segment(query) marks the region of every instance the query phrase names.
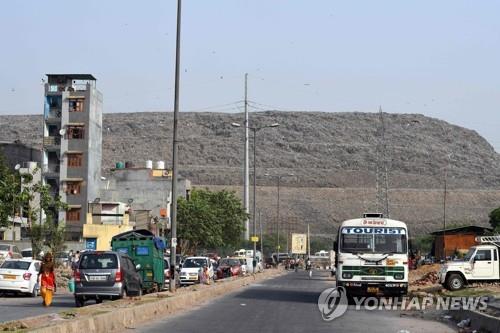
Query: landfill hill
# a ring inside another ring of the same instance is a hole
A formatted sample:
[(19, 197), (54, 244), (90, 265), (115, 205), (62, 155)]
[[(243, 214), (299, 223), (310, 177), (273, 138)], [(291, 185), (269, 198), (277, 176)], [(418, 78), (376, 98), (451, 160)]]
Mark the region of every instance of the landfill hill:
[[(289, 229), (303, 230), (304, 223), (311, 222), (318, 233), (330, 234), (339, 221), (361, 215), (365, 211), (376, 210), (375, 195), (376, 165), (384, 157), (377, 148), (378, 143), (384, 142), (388, 178), (390, 217), (408, 221), (417, 234), (437, 229), (443, 224), (443, 193), (445, 174), (447, 186), (447, 225), (474, 224), (487, 225), (489, 211), (500, 205), (500, 157), (489, 143), (475, 131), (417, 114), (386, 114), (351, 112), (340, 113), (320, 112), (287, 112), (267, 111), (250, 114), (251, 126), (256, 127), (279, 123), (279, 127), (263, 129), (257, 132), (257, 146), (258, 204), (268, 228), (273, 228), (276, 212), (276, 178), (264, 177), (265, 174), (294, 174), (282, 180), (282, 222), (294, 226)], [(241, 190), (243, 153), (243, 129), (230, 126), (234, 122), (243, 123), (244, 114), (212, 113), (186, 113), (180, 113), (179, 128), (179, 163), (181, 175), (190, 179), (195, 186)], [(130, 162), (136, 166), (144, 166), (146, 160), (162, 160), (171, 165), (172, 131), (173, 114), (169, 112), (103, 114), (103, 171), (113, 168), (116, 162)], [(42, 116), (0, 116), (0, 141), (17, 141), (41, 147)], [(385, 129), (382, 142), (382, 118)], [(254, 146), (250, 134), (250, 148)]]

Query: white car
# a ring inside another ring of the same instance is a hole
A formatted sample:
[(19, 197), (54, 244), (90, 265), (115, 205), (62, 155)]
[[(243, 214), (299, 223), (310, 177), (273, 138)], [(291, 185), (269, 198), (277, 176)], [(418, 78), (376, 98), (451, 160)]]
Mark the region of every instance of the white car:
[(213, 279), (214, 275), (213, 264), (212, 266), (211, 260), (207, 257), (188, 257), (183, 262), (179, 276), (180, 276), (180, 284), (183, 285), (198, 283), (200, 274), (205, 265), (208, 269), (210, 279)]
[(7, 259), (0, 267), (0, 291), (3, 292), (11, 291), (29, 294), (34, 297), (38, 296), (39, 287), (37, 281), (41, 263), (37, 260), (29, 259)]
[(1, 261), (9, 259), (18, 259), (22, 258), (21, 252), (19, 250), (17, 246), (9, 244), (0, 244), (0, 261)]
[(21, 250), (22, 258), (25, 259), (29, 259), (33, 258), (33, 255), (32, 248), (28, 248)]

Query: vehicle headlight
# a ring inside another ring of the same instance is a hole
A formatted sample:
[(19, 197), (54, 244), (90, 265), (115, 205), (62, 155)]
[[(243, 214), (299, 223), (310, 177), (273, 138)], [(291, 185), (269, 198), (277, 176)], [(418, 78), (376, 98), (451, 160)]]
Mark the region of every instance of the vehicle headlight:
[(394, 274), (394, 279), (399, 280), (405, 279), (404, 278), (404, 274), (402, 273), (398, 273)]
[(348, 272), (343, 272), (342, 274), (342, 278), (347, 279), (351, 279), (353, 277), (352, 273)]

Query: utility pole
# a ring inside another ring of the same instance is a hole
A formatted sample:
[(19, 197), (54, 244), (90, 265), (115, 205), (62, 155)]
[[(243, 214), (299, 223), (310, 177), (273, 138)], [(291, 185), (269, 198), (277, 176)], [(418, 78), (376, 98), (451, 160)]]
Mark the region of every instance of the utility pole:
[(308, 258), (310, 258), (310, 231), (309, 222), (307, 225), (307, 244), (308, 254)]
[(447, 190), (447, 173), (448, 165), (446, 165), (444, 171), (444, 184), (443, 203), (443, 254), (444, 258), (443, 258), (446, 262), (446, 247), (445, 243), (446, 229), (446, 210)]
[(277, 245), (277, 263), (279, 266), (280, 254), (280, 181), (281, 177), (279, 176), (278, 175), (277, 186)]
[(388, 192), (388, 182), (387, 159), (387, 149), (385, 137), (385, 125), (383, 112), (381, 107), (379, 107), (379, 124), (377, 145), (376, 152), (376, 206), (377, 212), (382, 212), (386, 218), (390, 217), (389, 205)]
[(259, 218), (260, 234), (260, 245), (261, 259), (263, 256), (263, 232), (262, 225), (261, 214), (261, 210), (259, 210)]
[[(257, 129), (254, 128), (253, 131), (253, 186), (253, 237), (257, 236), (256, 235), (256, 161), (256, 135)], [(253, 241), (253, 272), (255, 275), (256, 261), (256, 243), (257, 242)]]
[(181, 25), (181, 0), (177, 0), (177, 23), (176, 46), (175, 75), (174, 107), (173, 132), (173, 142), (172, 165), (172, 195), (171, 218), (171, 241), (170, 270), (169, 289), (171, 292), (175, 292), (176, 286), (175, 280), (176, 280), (175, 274), (177, 237), (177, 195), (178, 159), (178, 135), (177, 131), (179, 106), (180, 57), (180, 47)]
[(245, 118), (244, 122), (245, 132), (244, 157), (244, 206), (247, 217), (245, 221), (245, 226), (244, 239), (248, 241), (249, 239), (249, 177), (249, 119), (248, 110), (247, 89), (248, 73), (245, 73), (244, 98), (244, 108)]

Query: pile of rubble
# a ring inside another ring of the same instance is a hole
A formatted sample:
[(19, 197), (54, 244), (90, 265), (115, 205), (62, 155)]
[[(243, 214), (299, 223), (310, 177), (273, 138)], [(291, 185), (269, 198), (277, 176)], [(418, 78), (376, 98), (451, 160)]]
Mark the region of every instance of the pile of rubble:
[(55, 272), (56, 278), (56, 284), (62, 291), (62, 289), (67, 287), (68, 286), (68, 282), (73, 276), (73, 272), (70, 268), (58, 267), (60, 268), (56, 268)]
[(425, 286), (429, 285), (438, 284), (439, 282), (439, 277), (437, 272), (432, 271), (427, 273), (419, 279), (413, 282), (413, 285), (420, 286)]

